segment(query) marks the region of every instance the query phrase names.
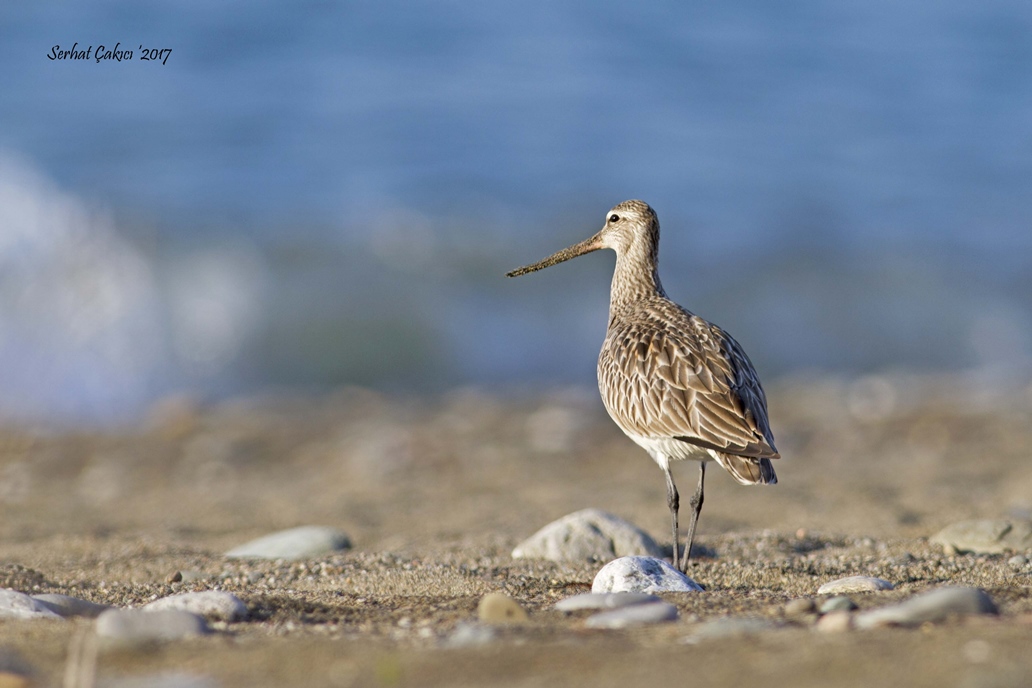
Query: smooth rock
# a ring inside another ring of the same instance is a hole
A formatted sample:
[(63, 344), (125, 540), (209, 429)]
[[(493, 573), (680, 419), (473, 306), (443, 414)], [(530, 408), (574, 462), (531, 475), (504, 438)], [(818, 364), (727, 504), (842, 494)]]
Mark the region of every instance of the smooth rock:
[(746, 635), (753, 635), (778, 628), (775, 624), (761, 619), (746, 618), (722, 617), (703, 622), (696, 627), (691, 637), (695, 639), (710, 639)]
[(513, 558), (534, 558), (562, 562), (608, 562), (618, 557), (635, 555), (648, 556), (663, 556), (663, 551), (649, 535), (633, 524), (613, 515), (597, 509), (585, 509), (565, 516), (545, 526), (516, 547), (512, 553)]
[(655, 593), (660, 592), (697, 592), (703, 590), (698, 584), (665, 561), (657, 558), (637, 556), (629, 556), (617, 559), (606, 564), (596, 575), (593, 581), (592, 592), (596, 593), (619, 592)]
[(857, 609), (857, 606), (853, 600), (846, 596), (842, 595), (838, 595), (827, 599), (822, 602), (819, 608), (820, 614), (826, 614), (837, 611), (851, 611)]
[(649, 594), (633, 592), (614, 592), (612, 593), (584, 593), (564, 599), (554, 605), (556, 610), (567, 612), (583, 610), (614, 609), (639, 604), (661, 601), (661, 598)]
[(891, 582), (880, 578), (864, 576), (852, 576), (827, 582), (818, 588), (818, 594), (840, 594), (869, 592), (895, 589)]
[(1008, 559), (1008, 565), (1013, 568), (1018, 569), (1025, 567), (1028, 563), (1028, 559), (1022, 555), (1016, 555)]
[(621, 607), (597, 614), (586, 619), (585, 625), (590, 628), (615, 629), (677, 620), (678, 614), (676, 607), (659, 599), (658, 601)]
[(489, 624), (516, 624), (525, 623), (529, 620), (526, 610), (512, 598), (500, 592), (492, 592), (482, 597), (478, 605), (477, 613), (480, 621)]
[(819, 632), (831, 632), (831, 633), (847, 631), (853, 629), (853, 616), (849, 611), (840, 609), (823, 615), (818, 621), (815, 627)]
[(232, 558), (257, 559), (300, 559), (320, 556), (351, 548), (351, 544), (347, 535), (334, 528), (319, 526), (303, 526), (278, 532), (253, 540), (228, 551), (225, 556)]
[(997, 519), (982, 519), (957, 522), (946, 527), (929, 539), (931, 543), (941, 545), (947, 551), (951, 549), (960, 553), (999, 553), (1007, 551), (1021, 551), (1032, 549), (1032, 522), (1016, 519), (1011, 520)]
[(247, 607), (241, 600), (231, 593), (223, 591), (198, 591), (172, 595), (152, 601), (141, 608), (146, 611), (153, 611), (171, 609), (177, 609), (187, 611), (209, 619), (227, 621), (237, 621), (246, 619), (248, 615)]
[(855, 615), (855, 626), (864, 629), (890, 625), (905, 626), (913, 626), (928, 622), (937, 622), (952, 616), (983, 614), (997, 614), (998, 610), (991, 597), (983, 591), (975, 588), (947, 586), (916, 596), (898, 604), (862, 612)]
[(152, 611), (146, 611), (138, 609), (111, 609), (102, 613), (95, 622), (95, 629), (98, 636), (118, 642), (130, 643), (173, 640), (187, 637), (208, 634), (210, 630), (203, 617), (181, 609), (171, 609)]
[(61, 619), (63, 618), (41, 602), (27, 595), (17, 591), (8, 589), (0, 589), (0, 618), (27, 619)]
[(452, 633), (444, 643), (445, 647), (454, 648), (476, 647), (488, 644), (496, 638), (498, 632), (491, 626), (466, 622), (462, 622), (457, 625)]
[(785, 615), (789, 617), (798, 617), (816, 613), (817, 609), (815, 601), (810, 598), (798, 598), (790, 601), (785, 605), (784, 610)]
[(62, 617), (74, 617), (78, 616), (90, 618), (94, 618), (98, 616), (104, 611), (111, 608), (111, 605), (98, 604), (85, 600), (60, 594), (39, 594), (31, 597)]

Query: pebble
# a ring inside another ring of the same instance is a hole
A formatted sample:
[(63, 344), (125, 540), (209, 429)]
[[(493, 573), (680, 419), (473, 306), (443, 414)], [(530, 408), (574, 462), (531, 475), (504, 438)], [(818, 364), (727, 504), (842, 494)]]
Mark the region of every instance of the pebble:
[(816, 602), (810, 598), (798, 598), (790, 601), (785, 605), (784, 610), (785, 615), (789, 617), (800, 617), (815, 613), (817, 610)]
[(595, 576), (592, 586), (593, 593), (621, 592), (655, 593), (660, 592), (693, 592), (702, 591), (701, 586), (663, 560), (651, 557), (635, 556), (627, 556), (609, 562)]
[(829, 632), (831, 633), (847, 631), (853, 629), (853, 616), (849, 611), (840, 609), (824, 614), (818, 621), (816, 625), (816, 629), (821, 632)]
[(855, 616), (855, 626), (864, 629), (890, 625), (915, 626), (927, 622), (937, 622), (952, 616), (982, 614), (997, 614), (998, 610), (991, 597), (983, 591), (975, 588), (946, 586), (911, 598), (898, 604), (862, 612)]
[(1008, 559), (1008, 565), (1015, 569), (1019, 569), (1024, 567), (1028, 564), (1028, 560), (1025, 556), (1021, 555), (1015, 555)]
[(864, 576), (852, 576), (827, 582), (818, 588), (818, 594), (836, 594), (869, 592), (895, 589), (891, 582), (880, 578)]
[(633, 605), (660, 601), (660, 598), (649, 594), (633, 592), (614, 592), (612, 593), (584, 593), (564, 599), (554, 605), (556, 610), (567, 612), (583, 610), (614, 609)]
[(111, 640), (130, 644), (180, 639), (186, 637), (208, 634), (210, 630), (203, 617), (184, 610), (174, 609), (147, 611), (136, 609), (111, 609), (102, 613), (95, 622), (95, 629), (98, 636)]
[(43, 603), (23, 593), (9, 589), (0, 589), (0, 618), (27, 619), (61, 619), (62, 617), (53, 611)]
[(230, 558), (257, 559), (299, 559), (316, 557), (351, 548), (350, 540), (346, 534), (334, 528), (319, 526), (303, 526), (296, 528), (280, 531), (251, 541), (230, 550), (224, 555)]
[(847, 596), (842, 595), (838, 595), (827, 599), (822, 602), (819, 608), (820, 614), (826, 614), (837, 611), (851, 611), (857, 609), (857, 606), (853, 600)]
[(662, 550), (648, 534), (633, 524), (609, 513), (596, 509), (585, 509), (567, 515), (545, 526), (516, 547), (512, 553), (513, 558), (526, 558), (543, 559), (560, 562), (607, 562), (619, 557), (636, 555), (647, 556), (662, 556)]
[(501, 592), (493, 592), (485, 595), (479, 602), (477, 611), (479, 621), (488, 624), (519, 624), (528, 622), (529, 618), (527, 612), (517, 601)]
[(462, 622), (457, 625), (452, 633), (444, 643), (446, 647), (453, 648), (459, 648), (483, 646), (493, 641), (497, 637), (497, 632), (493, 627), (480, 624), (466, 622)]
[(931, 543), (941, 545), (948, 554), (952, 552), (986, 554), (999, 553), (1007, 551), (1021, 551), (1032, 549), (1032, 522), (1016, 519), (1011, 520), (997, 519), (982, 519), (957, 522), (941, 530), (930, 539)]
[(77, 616), (91, 618), (97, 617), (104, 611), (111, 608), (111, 605), (98, 604), (85, 600), (60, 594), (39, 594), (31, 597), (55, 613), (65, 618)]
[(613, 629), (671, 621), (677, 620), (678, 616), (677, 608), (661, 599), (657, 601), (621, 607), (590, 616), (584, 623), (588, 628)]
[(153, 601), (143, 606), (142, 610), (151, 611), (173, 609), (183, 610), (211, 620), (231, 621), (240, 621), (246, 619), (249, 614), (245, 604), (237, 597), (231, 593), (222, 591), (197, 591), (168, 596)]
[(724, 638), (735, 636), (752, 635), (775, 629), (777, 625), (761, 619), (751, 618), (722, 617), (703, 622), (697, 626), (690, 638), (694, 640)]

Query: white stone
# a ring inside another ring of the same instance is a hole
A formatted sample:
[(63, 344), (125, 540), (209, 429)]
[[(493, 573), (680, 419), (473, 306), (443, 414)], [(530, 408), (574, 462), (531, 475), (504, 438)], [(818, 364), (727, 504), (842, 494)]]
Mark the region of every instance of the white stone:
[(172, 640), (206, 634), (211, 632), (204, 619), (198, 615), (182, 610), (172, 609), (153, 611), (147, 611), (135, 609), (109, 609), (96, 618), (95, 629), (98, 636), (118, 642), (131, 643)]
[(614, 592), (610, 593), (584, 593), (564, 599), (554, 605), (555, 609), (559, 611), (570, 612), (582, 610), (612, 609), (639, 604), (661, 601), (658, 597), (649, 594), (633, 592)]
[(187, 611), (209, 619), (225, 621), (237, 621), (246, 619), (248, 614), (246, 606), (241, 600), (231, 593), (223, 591), (200, 591), (185, 593), (164, 597), (144, 605), (142, 609), (146, 611), (153, 611), (171, 609), (177, 609)]
[(857, 593), (890, 590), (894, 589), (894, 585), (890, 582), (881, 578), (865, 576), (852, 576), (835, 580), (825, 583), (818, 588), (818, 594), (840, 594)]
[(663, 560), (651, 557), (630, 556), (617, 559), (606, 564), (595, 576), (591, 591), (596, 593), (617, 592), (635, 592), (646, 593), (669, 592), (696, 592), (702, 590), (701, 586)]
[(515, 548), (512, 553), (513, 558), (532, 558), (563, 562), (602, 562), (629, 555), (662, 556), (662, 550), (649, 535), (633, 524), (609, 513), (596, 509), (585, 509), (567, 515), (545, 526)]
[(862, 629), (893, 625), (902, 626), (913, 626), (928, 622), (937, 622), (952, 616), (980, 614), (997, 614), (998, 610), (991, 597), (984, 591), (974, 588), (947, 586), (916, 596), (898, 604), (862, 612), (855, 615), (854, 622), (856, 627)]
[(226, 557), (249, 559), (298, 559), (316, 557), (351, 548), (350, 540), (346, 534), (333, 528), (320, 526), (303, 526), (296, 528), (280, 531), (251, 541), (232, 549), (226, 553)]
[(32, 597), (55, 613), (63, 617), (72, 617), (79, 616), (91, 618), (95, 618), (104, 611), (110, 608), (110, 605), (98, 604), (85, 600), (60, 594), (39, 594)]
[(597, 628), (614, 629), (676, 620), (678, 616), (677, 608), (667, 602), (659, 601), (630, 605), (593, 615), (585, 621), (585, 625), (590, 628)]
[(63, 618), (41, 602), (27, 595), (17, 591), (8, 589), (0, 589), (0, 618), (17, 619), (61, 619)]

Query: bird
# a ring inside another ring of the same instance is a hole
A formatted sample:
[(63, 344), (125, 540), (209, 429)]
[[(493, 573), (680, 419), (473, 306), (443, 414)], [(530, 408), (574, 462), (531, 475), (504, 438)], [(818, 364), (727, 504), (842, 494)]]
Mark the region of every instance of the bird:
[[(778, 483), (772, 460), (780, 458), (768, 419), (766, 396), (752, 363), (739, 343), (727, 332), (667, 298), (658, 274), (659, 222), (655, 211), (644, 201), (630, 200), (615, 205), (606, 215), (602, 229), (588, 239), (561, 250), (536, 263), (508, 272), (507, 277), (517, 277), (605, 248), (617, 253), (611, 285), (608, 327), (596, 367), (601, 398), (610, 417), (631, 440), (645, 450), (664, 472), (673, 538), (672, 564), (687, 574), (696, 528), (703, 504), (706, 464), (714, 460), (742, 485)], [(699, 461), (699, 484), (690, 501), (691, 515), (683, 556), (679, 561), (679, 495), (671, 470), (672, 461)]]

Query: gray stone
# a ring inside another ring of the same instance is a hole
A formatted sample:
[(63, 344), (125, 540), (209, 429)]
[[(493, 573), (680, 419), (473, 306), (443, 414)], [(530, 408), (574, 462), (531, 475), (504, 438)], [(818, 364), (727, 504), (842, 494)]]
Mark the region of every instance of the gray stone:
[(111, 605), (98, 604), (85, 600), (60, 594), (39, 594), (31, 597), (62, 617), (74, 617), (78, 616), (90, 618), (95, 618), (104, 611), (111, 608)]
[(280, 531), (246, 543), (232, 549), (226, 553), (226, 557), (248, 559), (300, 559), (320, 556), (351, 548), (351, 544), (347, 535), (333, 528), (320, 526), (304, 526), (296, 528)]
[(8, 589), (0, 589), (0, 618), (15, 619), (61, 619), (63, 618), (41, 602), (27, 595), (17, 591)]
[(997, 519), (983, 519), (957, 522), (948, 526), (940, 531), (930, 539), (930, 543), (942, 545), (948, 553), (952, 550), (961, 553), (1001, 553), (1007, 551), (1021, 551), (1032, 549), (1032, 522), (1016, 519), (1011, 520)]
[(614, 609), (633, 605), (660, 601), (660, 598), (649, 594), (633, 592), (613, 592), (611, 593), (584, 593), (562, 600), (554, 605), (556, 610), (567, 612), (583, 610)]
[(547, 525), (516, 547), (511, 554), (515, 558), (532, 558), (563, 562), (608, 562), (618, 557), (635, 555), (650, 556), (662, 556), (662, 550), (649, 535), (634, 525), (613, 515), (597, 509), (584, 509), (561, 518)]
[(185, 593), (164, 597), (144, 605), (142, 609), (146, 611), (154, 611), (170, 609), (177, 609), (187, 611), (209, 619), (233, 622), (246, 619), (248, 615), (247, 608), (241, 600), (231, 593), (223, 591), (199, 591)]
[(827, 582), (818, 588), (818, 594), (840, 594), (869, 592), (895, 589), (891, 582), (880, 578), (864, 576), (852, 576)]
[(492, 626), (476, 623), (462, 622), (457, 625), (444, 644), (448, 648), (461, 648), (482, 646), (491, 643), (497, 636), (497, 632)]
[(826, 614), (837, 611), (851, 611), (857, 609), (857, 606), (852, 599), (843, 595), (838, 595), (827, 599), (822, 602), (819, 608), (820, 614)]
[(617, 592), (633, 592), (646, 593), (669, 592), (695, 592), (703, 590), (698, 584), (663, 560), (650, 557), (630, 556), (617, 559), (606, 564), (595, 576), (591, 591), (596, 593)]
[(130, 644), (172, 640), (206, 634), (211, 631), (202, 617), (184, 610), (172, 609), (149, 611), (134, 609), (110, 609), (98, 616), (95, 623), (95, 629), (98, 636), (113, 641)]
[(775, 629), (776, 625), (768, 621), (754, 618), (744, 618), (723, 617), (703, 622), (696, 627), (691, 637), (695, 640), (723, 638), (735, 636), (752, 635)]
[(984, 614), (997, 614), (998, 610), (991, 597), (983, 591), (975, 588), (947, 586), (916, 596), (898, 604), (858, 613), (855, 617), (855, 627), (863, 629), (892, 625), (899, 626), (913, 626), (928, 622), (937, 622), (953, 616)]
[(678, 614), (676, 607), (659, 599), (658, 601), (621, 607), (593, 615), (585, 621), (585, 625), (590, 628), (615, 629), (677, 620)]
[(1024, 568), (1028, 563), (1028, 558), (1022, 555), (1016, 555), (1009, 558), (1007, 563), (1011, 567), (1015, 569), (1019, 569)]

